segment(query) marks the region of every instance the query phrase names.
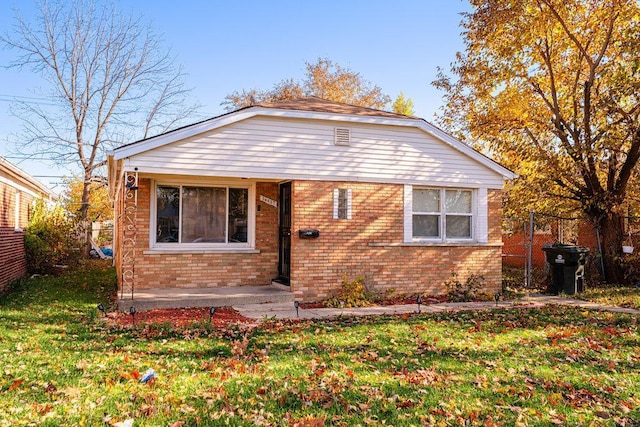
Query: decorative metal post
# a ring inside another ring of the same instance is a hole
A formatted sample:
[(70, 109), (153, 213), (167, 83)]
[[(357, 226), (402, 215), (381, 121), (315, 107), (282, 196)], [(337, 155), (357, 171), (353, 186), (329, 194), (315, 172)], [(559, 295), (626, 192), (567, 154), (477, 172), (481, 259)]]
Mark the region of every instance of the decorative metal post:
[(123, 198), (122, 229), (123, 236), (122, 245), (122, 279), (121, 300), (128, 296), (133, 300), (134, 296), (135, 262), (135, 253), (137, 233), (137, 204), (138, 174), (137, 170), (134, 172), (127, 172), (125, 176), (125, 184), (123, 190)]

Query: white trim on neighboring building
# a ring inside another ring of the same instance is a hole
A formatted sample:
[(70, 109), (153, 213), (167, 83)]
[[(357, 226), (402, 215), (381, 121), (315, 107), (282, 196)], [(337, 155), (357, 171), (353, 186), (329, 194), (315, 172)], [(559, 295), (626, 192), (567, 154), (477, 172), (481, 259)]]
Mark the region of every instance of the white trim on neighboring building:
[(14, 203), (14, 227), (15, 231), (22, 231), (24, 230), (20, 227), (20, 223), (21, 201), (21, 190), (20, 192), (19, 190), (15, 192)]
[[(46, 195), (50, 197), (54, 197), (53, 192), (47, 187), (29, 174), (14, 165), (3, 157), (0, 155), (0, 172), (4, 169), (7, 174), (15, 176), (15, 180), (10, 179), (0, 176), (0, 183), (6, 184), (18, 190), (35, 197)], [(27, 187), (26, 185), (30, 186), (31, 188)]]

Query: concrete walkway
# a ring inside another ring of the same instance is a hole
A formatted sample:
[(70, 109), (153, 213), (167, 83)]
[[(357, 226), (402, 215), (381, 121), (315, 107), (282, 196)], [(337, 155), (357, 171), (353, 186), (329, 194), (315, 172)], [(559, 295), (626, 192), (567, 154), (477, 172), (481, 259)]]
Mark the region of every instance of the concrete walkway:
[(130, 307), (134, 306), (138, 312), (153, 309), (180, 308), (189, 307), (232, 306), (248, 304), (257, 305), (276, 303), (288, 304), (293, 306), (294, 296), (288, 289), (275, 285), (263, 286), (224, 287), (208, 288), (181, 288), (140, 290), (135, 292), (135, 299), (125, 298), (118, 300), (118, 310), (128, 312)]
[(640, 314), (640, 310), (631, 308), (612, 306), (608, 306), (586, 301), (576, 299), (550, 295), (534, 294), (524, 298), (523, 301), (531, 301), (541, 305), (550, 304), (577, 307), (593, 310), (596, 310), (628, 314)]
[[(407, 314), (418, 314), (418, 305), (414, 304), (364, 307), (360, 308), (317, 308), (307, 309), (299, 308), (297, 314), (294, 304), (290, 303), (276, 303), (241, 305), (232, 307), (242, 315), (248, 318), (263, 320), (268, 318), (287, 319), (302, 318), (306, 319), (317, 318), (327, 318), (341, 316), (361, 316)], [(602, 305), (563, 297), (538, 294), (533, 294), (518, 300), (494, 302), (475, 302), (453, 303), (423, 304), (420, 308), (420, 312), (425, 313), (470, 310), (502, 309), (530, 307), (539, 308), (548, 305), (564, 305), (589, 309), (631, 314), (640, 314), (640, 310)]]

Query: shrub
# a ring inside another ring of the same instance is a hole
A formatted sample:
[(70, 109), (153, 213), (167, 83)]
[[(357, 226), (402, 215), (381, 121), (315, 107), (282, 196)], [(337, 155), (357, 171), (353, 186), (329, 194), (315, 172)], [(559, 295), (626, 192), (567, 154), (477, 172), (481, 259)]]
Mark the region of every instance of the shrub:
[(55, 265), (76, 261), (78, 257), (77, 242), (74, 237), (74, 226), (60, 206), (50, 207), (42, 200), (37, 200), (33, 212), (32, 217), (25, 232), (25, 247), (28, 272), (34, 273), (50, 273)]
[(367, 289), (364, 277), (356, 277), (353, 281), (349, 281), (346, 272), (343, 276), (341, 286), (337, 293), (331, 298), (325, 301), (324, 305), (328, 307), (359, 307), (371, 305), (373, 303), (377, 300), (376, 295)]
[(620, 257), (620, 264), (623, 269), (624, 273), (625, 283), (620, 285), (633, 285), (637, 286), (640, 285), (640, 253), (637, 251), (631, 254), (625, 254)]
[(451, 278), (445, 281), (444, 284), (447, 288), (450, 301), (455, 302), (467, 302), (475, 300), (479, 291), (483, 289), (485, 280), (483, 276), (474, 274), (470, 274), (464, 282), (464, 283), (460, 281), (457, 273), (453, 271), (451, 273)]

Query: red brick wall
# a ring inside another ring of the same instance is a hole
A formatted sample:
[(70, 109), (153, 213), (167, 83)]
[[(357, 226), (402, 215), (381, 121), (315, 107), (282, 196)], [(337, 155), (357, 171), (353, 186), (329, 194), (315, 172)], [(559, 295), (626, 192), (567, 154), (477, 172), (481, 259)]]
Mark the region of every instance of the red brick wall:
[[(203, 254), (194, 253), (156, 254), (145, 253), (149, 248), (150, 193), (151, 183), (150, 179), (139, 179), (138, 200), (134, 277), (135, 289), (183, 287), (203, 287), (261, 285), (269, 284), (277, 274), (277, 240), (278, 213), (277, 208), (260, 202), (258, 196), (263, 195), (274, 200), (278, 200), (278, 185), (274, 183), (256, 183), (256, 206), (260, 205), (260, 211), (256, 213), (256, 248), (261, 253), (225, 253)], [(118, 261), (122, 254), (116, 254)], [(118, 237), (115, 242), (122, 242)], [(121, 230), (126, 226), (121, 224)]]
[(24, 239), (24, 233), (15, 231), (14, 227), (0, 227), (0, 293), (5, 290), (10, 282), (24, 276), (27, 272), (27, 267), (25, 258)]
[(14, 227), (15, 203), (15, 195), (16, 191), (14, 188), (3, 183), (0, 183), (0, 227)]
[[(399, 293), (414, 293), (437, 294), (447, 292), (443, 284), (455, 270), (463, 281), (471, 273), (485, 276), (487, 292), (492, 292), (501, 288), (501, 191), (489, 191), (489, 245), (457, 245), (427, 246), (403, 245), (403, 185), (295, 181), (292, 186), (293, 206), (291, 270), (291, 289), (299, 299), (316, 300), (328, 297), (339, 287), (344, 273), (351, 279), (364, 275), (368, 286), (378, 291), (393, 289)], [(261, 207), (256, 213), (256, 247), (260, 254), (199, 254), (193, 253), (171, 254), (145, 254), (149, 247), (150, 182), (147, 178), (139, 181), (135, 263), (135, 289), (182, 287), (231, 286), (268, 284), (277, 275), (278, 209), (259, 201), (260, 194), (277, 201), (278, 189), (277, 183), (256, 183), (256, 205)], [(333, 188), (352, 188), (352, 220), (333, 220)], [(315, 228), (321, 230), (319, 239), (299, 239), (298, 229)]]
[[(4, 291), (10, 282), (23, 276), (27, 273), (27, 269), (25, 257), (24, 236), (24, 232), (15, 230), (15, 197), (17, 190), (13, 187), (0, 182), (0, 292)], [(25, 228), (28, 224), (33, 196), (21, 191), (20, 196), (20, 209), (19, 226)]]
[[(403, 241), (403, 185), (392, 185), (357, 183), (295, 181), (293, 187), (292, 266), (291, 286), (297, 298), (309, 300), (329, 297), (338, 288), (345, 272), (350, 280), (359, 276), (365, 277), (367, 285), (376, 291), (394, 290), (398, 293), (411, 293), (440, 294), (446, 292), (443, 282), (451, 277), (451, 272), (456, 271), (462, 281), (471, 274), (483, 275), (486, 281), (486, 292), (492, 292), (501, 289), (501, 191), (489, 191), (489, 240), (492, 245), (458, 246), (453, 245), (430, 246), (400, 245)], [(333, 188), (352, 188), (352, 220), (333, 219)], [(318, 228), (321, 236), (317, 239), (299, 239), (297, 231), (303, 228)], [(370, 244), (389, 243), (383, 246)]]

